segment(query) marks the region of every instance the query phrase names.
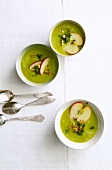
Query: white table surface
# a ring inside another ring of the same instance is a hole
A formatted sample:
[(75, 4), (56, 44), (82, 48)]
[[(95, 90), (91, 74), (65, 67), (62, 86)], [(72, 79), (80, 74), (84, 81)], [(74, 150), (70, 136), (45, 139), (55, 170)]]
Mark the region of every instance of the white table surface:
[[(35, 107), (28, 107), (24, 108), (17, 114), (12, 116), (34, 115), (40, 113), (46, 117), (45, 121), (41, 123), (29, 122), (9, 122), (0, 128), (0, 170), (78, 170), (112, 170), (112, 73), (112, 5), (112, 1), (98, 0), (91, 1), (89, 0), (69, 0), (20, 0), (0, 0), (0, 90), (10, 89), (15, 94), (50, 91), (56, 96), (57, 100), (53, 103), (48, 105)], [(49, 46), (49, 32), (53, 25), (64, 19), (72, 19), (80, 23), (83, 27), (86, 33), (86, 42), (82, 51), (75, 56), (66, 58), (59, 56), (60, 67), (58, 75), (53, 82), (48, 85), (41, 87), (42, 88), (30, 87), (21, 81), (16, 72), (15, 65), (16, 59), (20, 51), (26, 46), (35, 43), (42, 43)], [(54, 121), (57, 111), (64, 102), (77, 98), (89, 100), (98, 106), (102, 112), (105, 120), (105, 131), (100, 141), (94, 146), (85, 150), (74, 150), (67, 147), (60, 142), (55, 133), (54, 126)], [(28, 100), (24, 99), (14, 99), (22, 103), (27, 103)], [(11, 116), (7, 115), (5, 116), (9, 117)], [(1, 103), (0, 110), (2, 107)]]

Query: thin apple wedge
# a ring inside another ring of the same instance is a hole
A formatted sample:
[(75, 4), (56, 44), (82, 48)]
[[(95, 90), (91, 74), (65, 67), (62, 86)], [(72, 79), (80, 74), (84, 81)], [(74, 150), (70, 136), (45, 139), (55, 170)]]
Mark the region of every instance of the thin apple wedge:
[(43, 61), (41, 60), (39, 61), (37, 61), (30, 65), (30, 70), (34, 70), (34, 67), (37, 66), (40, 68), (40, 66)]
[(83, 120), (85, 122), (90, 118), (91, 114), (91, 110), (89, 106), (87, 106), (82, 110), (81, 115), (80, 113), (77, 119), (77, 121)]
[(79, 102), (75, 103), (71, 106), (70, 111), (70, 119), (74, 119), (74, 117), (78, 115), (80, 111), (80, 109), (81, 111), (83, 107), (83, 103)]
[(71, 33), (70, 41), (77, 45), (78, 46), (82, 45), (83, 44), (83, 40), (81, 36), (79, 34), (75, 33)]
[(43, 75), (45, 68), (48, 64), (49, 62), (49, 58), (48, 57), (44, 59), (40, 66), (40, 74)]
[(78, 46), (75, 45), (70, 43), (71, 42), (68, 42), (64, 49), (64, 51), (71, 55), (76, 54), (79, 50)]

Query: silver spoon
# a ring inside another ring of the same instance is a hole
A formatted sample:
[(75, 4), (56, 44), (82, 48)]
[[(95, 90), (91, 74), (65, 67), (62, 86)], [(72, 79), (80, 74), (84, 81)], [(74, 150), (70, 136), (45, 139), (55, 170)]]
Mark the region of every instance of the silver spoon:
[(47, 96), (45, 97), (39, 98), (39, 99), (29, 103), (25, 104), (20, 104), (16, 102), (9, 102), (4, 104), (2, 108), (2, 111), (7, 114), (14, 114), (20, 111), (20, 109), (26, 106), (41, 105), (47, 104), (52, 102), (56, 99), (52, 96)]
[(7, 121), (17, 120), (28, 121), (34, 121), (41, 122), (46, 118), (44, 116), (40, 114), (40, 115), (27, 116), (21, 117), (10, 118), (6, 119), (6, 117), (4, 115), (0, 114), (0, 125), (6, 124), (4, 123)]
[(30, 98), (34, 97), (38, 98), (47, 96), (51, 96), (53, 95), (49, 92), (38, 93), (32, 94), (26, 94), (14, 95), (13, 92), (12, 92), (9, 90), (3, 90), (1, 91), (0, 92), (0, 103), (3, 103), (11, 101), (14, 97), (25, 97)]

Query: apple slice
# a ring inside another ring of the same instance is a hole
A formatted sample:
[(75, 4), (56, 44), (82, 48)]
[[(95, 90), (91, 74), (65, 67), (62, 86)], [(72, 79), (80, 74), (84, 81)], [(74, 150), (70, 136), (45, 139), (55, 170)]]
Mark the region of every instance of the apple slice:
[(65, 53), (66, 51), (67, 53), (72, 55), (77, 53), (79, 50), (79, 48), (74, 44), (70, 44), (72, 43), (68, 42), (64, 49)]
[(73, 44), (77, 44), (75, 45), (79, 46), (83, 44), (83, 40), (81, 36), (79, 34), (75, 33), (71, 33), (70, 41), (73, 42), (75, 43)]
[(78, 114), (81, 110), (83, 107), (83, 103), (79, 102), (78, 102), (76, 103), (75, 103), (71, 106), (70, 111), (70, 119), (74, 119), (75, 116), (78, 116)]
[(34, 70), (35, 65), (36, 66), (40, 67), (40, 66), (42, 62), (42, 60), (38, 61), (37, 61), (30, 65), (30, 70)]
[(48, 64), (49, 62), (49, 58), (48, 57), (44, 59), (40, 66), (40, 74), (43, 75), (45, 68)]
[(87, 106), (81, 111), (83, 112), (79, 113), (77, 120), (78, 121), (83, 120), (85, 122), (90, 118), (91, 114), (91, 110), (89, 106)]

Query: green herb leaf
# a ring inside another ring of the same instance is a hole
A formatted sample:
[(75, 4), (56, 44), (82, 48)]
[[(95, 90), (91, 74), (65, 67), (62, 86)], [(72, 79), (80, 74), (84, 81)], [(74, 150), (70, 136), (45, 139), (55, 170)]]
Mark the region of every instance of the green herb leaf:
[(82, 125), (81, 123), (82, 128), (86, 127), (85, 126), (84, 122)]
[(83, 131), (81, 130), (77, 131), (78, 136), (79, 135), (82, 135)]
[(65, 133), (66, 135), (69, 131), (70, 130), (66, 129)]
[(95, 127), (93, 126), (91, 126), (90, 129), (95, 129)]
[(79, 122), (77, 122), (77, 125), (80, 126), (82, 124)]
[(41, 59), (42, 58), (42, 54), (37, 54), (38, 59)]
[(40, 70), (38, 66), (36, 66), (34, 67), (35, 71), (34, 70), (35, 74), (39, 74), (40, 72)]
[(70, 41), (71, 34), (69, 29), (67, 28), (63, 28), (65, 29), (61, 29), (61, 33), (59, 34), (58, 35), (60, 39), (61, 43), (62, 41), (62, 39), (64, 44), (65, 42), (65, 44)]

